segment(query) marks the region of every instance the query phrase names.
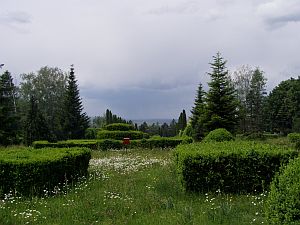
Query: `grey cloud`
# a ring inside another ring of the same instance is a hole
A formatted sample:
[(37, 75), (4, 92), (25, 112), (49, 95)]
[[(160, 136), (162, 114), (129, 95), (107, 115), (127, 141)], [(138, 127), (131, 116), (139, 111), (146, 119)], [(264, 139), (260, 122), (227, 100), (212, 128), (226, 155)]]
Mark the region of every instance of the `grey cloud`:
[(258, 5), (258, 13), (263, 19), (268, 26), (273, 29), (279, 28), (286, 25), (287, 24), (293, 22), (299, 22), (300, 20), (300, 6), (298, 1), (294, 0), (274, 0)]
[(0, 15), (0, 20), (2, 23), (6, 23), (11, 25), (18, 24), (26, 24), (31, 23), (31, 15), (25, 12), (19, 11), (15, 11), (17, 12), (11, 12), (4, 14)]

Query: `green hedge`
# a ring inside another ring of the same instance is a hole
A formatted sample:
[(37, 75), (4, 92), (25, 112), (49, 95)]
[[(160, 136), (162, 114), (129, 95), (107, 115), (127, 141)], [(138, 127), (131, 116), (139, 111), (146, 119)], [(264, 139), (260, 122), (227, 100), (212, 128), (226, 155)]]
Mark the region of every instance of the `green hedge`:
[(271, 184), (271, 190), (268, 196), (265, 210), (268, 224), (272, 225), (283, 224), (300, 224), (300, 158), (298, 158), (289, 163), (286, 167), (282, 167), (280, 172), (274, 179)]
[(99, 139), (110, 139), (119, 140), (123, 140), (123, 138), (129, 138), (132, 140), (140, 139), (145, 138), (149, 138), (149, 135), (140, 131), (111, 131), (103, 130), (98, 132), (97, 137)]
[(65, 141), (60, 141), (52, 143), (53, 142), (43, 141), (34, 141), (32, 144), (32, 146), (36, 149), (48, 147), (55, 148), (64, 148), (79, 147), (83, 147), (95, 150), (99, 149), (98, 148), (97, 140), (69, 140)]
[(134, 130), (134, 129), (133, 125), (129, 124), (121, 123), (114, 123), (112, 124), (106, 125), (104, 129), (106, 130), (113, 131), (127, 131)]
[(87, 175), (87, 171), (91, 154), (89, 149), (83, 148), (65, 148), (61, 149), (51, 148), (47, 148), (38, 150), (29, 148), (18, 149), (0, 150), (0, 192), (7, 193), (10, 191), (17, 192), (18, 195), (23, 195), (27, 196), (43, 194), (44, 190), (52, 190), (56, 186), (63, 183), (67, 180), (69, 182), (79, 177)]
[(174, 148), (178, 145), (183, 143), (185, 144), (192, 143), (192, 138), (171, 138), (164, 137), (160, 138), (152, 138), (148, 139), (136, 140), (131, 141), (131, 143), (129, 147), (133, 147), (150, 148), (150, 149), (155, 148)]
[(237, 142), (213, 142), (184, 145), (180, 145), (176, 148), (175, 152), (177, 168), (180, 180), (186, 190), (191, 191), (207, 192), (220, 190), (224, 192), (243, 193), (260, 192), (268, 187), (275, 173), (279, 169), (280, 165), (288, 162), (290, 158), (294, 158), (298, 155), (297, 151), (281, 147), (258, 143), (242, 141)]
[(139, 148), (173, 148), (182, 143), (188, 144), (192, 142), (192, 138), (149, 138), (151, 139), (130, 140), (130, 144), (126, 146), (123, 145), (123, 141), (121, 140), (104, 139), (100, 140), (74, 140), (62, 141), (54, 143), (50, 143), (47, 141), (37, 141), (33, 142), (33, 147), (37, 149), (48, 147), (58, 148), (75, 147), (86, 147), (95, 150), (120, 149), (124, 147), (129, 148), (141, 147)]

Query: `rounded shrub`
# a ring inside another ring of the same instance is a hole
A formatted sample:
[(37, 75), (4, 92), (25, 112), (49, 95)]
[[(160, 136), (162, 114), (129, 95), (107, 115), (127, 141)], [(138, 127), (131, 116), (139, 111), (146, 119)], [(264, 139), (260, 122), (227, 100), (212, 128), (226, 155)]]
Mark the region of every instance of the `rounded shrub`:
[(219, 128), (212, 131), (202, 140), (205, 142), (215, 141), (218, 142), (229, 141), (234, 139), (233, 135), (230, 132), (223, 128)]
[(300, 158), (296, 158), (296, 159), (289, 163), (286, 167), (282, 167), (281, 171), (274, 179), (271, 184), (271, 188), (270, 192), (268, 196), (266, 207), (266, 216), (269, 223), (271, 225), (283, 224), (287, 225), (292, 224), (300, 224)]
[(105, 126), (105, 130), (112, 131), (129, 131), (134, 130), (134, 129), (133, 125), (124, 123), (112, 123), (114, 124), (110, 124)]

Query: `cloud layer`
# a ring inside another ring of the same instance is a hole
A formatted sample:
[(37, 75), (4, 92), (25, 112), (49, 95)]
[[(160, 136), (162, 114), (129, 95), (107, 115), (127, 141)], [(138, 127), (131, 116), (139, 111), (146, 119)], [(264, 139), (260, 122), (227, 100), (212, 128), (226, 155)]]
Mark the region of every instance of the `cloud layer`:
[(243, 64), (258, 66), (265, 71), (270, 89), (282, 80), (299, 75), (300, 70), (298, 57), (300, 32), (299, 33), (300, 7), (296, 0), (247, 0), (243, 1), (231, 0), (157, 0), (150, 1), (128, 0), (109, 0), (99, 1), (95, 0), (37, 1), (29, 0), (22, 2), (15, 0), (4, 0), (0, 10), (0, 27), (2, 32), (0, 59), (16, 77), (21, 73), (34, 71), (45, 65), (57, 66), (67, 71), (70, 64), (75, 64), (75, 71), (78, 79), (86, 109), (89, 115), (101, 115), (107, 107), (127, 118), (140, 118), (163, 117), (176, 118), (184, 107), (188, 112), (192, 106), (196, 89), (199, 82), (206, 83), (209, 78), (206, 73), (210, 70), (209, 63), (217, 51), (221, 52), (224, 58), (228, 60), (228, 68), (233, 70)]

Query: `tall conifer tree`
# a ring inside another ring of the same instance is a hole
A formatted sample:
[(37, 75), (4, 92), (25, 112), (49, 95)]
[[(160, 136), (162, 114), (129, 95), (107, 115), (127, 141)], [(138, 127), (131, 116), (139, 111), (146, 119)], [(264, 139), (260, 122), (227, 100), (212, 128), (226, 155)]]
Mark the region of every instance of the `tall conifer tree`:
[(89, 119), (86, 113), (82, 113), (83, 109), (82, 102), (80, 98), (79, 91), (77, 83), (77, 80), (75, 79), (74, 70), (73, 66), (71, 66), (71, 70), (69, 75), (64, 102), (64, 114), (62, 115), (63, 123), (64, 136), (68, 139), (79, 139), (84, 137), (85, 130), (88, 128), (89, 124)]
[(219, 52), (217, 55), (213, 57), (213, 63), (210, 63), (212, 71), (211, 73), (207, 73), (211, 76), (211, 80), (208, 84), (210, 88), (207, 94), (206, 99), (207, 105), (206, 120), (205, 125), (207, 128), (207, 132), (219, 128), (224, 128), (231, 132), (234, 132), (238, 121), (237, 118), (237, 100), (235, 90), (229, 76), (225, 65), (226, 63), (221, 56)]
[(192, 135), (195, 140), (200, 140), (204, 137), (205, 129), (204, 125), (205, 111), (206, 106), (205, 103), (204, 98), (205, 92), (203, 91), (203, 87), (201, 83), (200, 83), (197, 90), (197, 94), (195, 100), (194, 105), (191, 111), (191, 116), (190, 121), (192, 129)]
[(17, 141), (18, 132), (19, 126), (18, 127), (19, 122), (19, 118), (17, 115), (16, 103), (15, 94), (16, 88), (14, 84), (13, 85), (13, 80), (10, 73), (7, 71), (2, 75), (0, 77), (0, 145), (4, 145), (15, 144)]

